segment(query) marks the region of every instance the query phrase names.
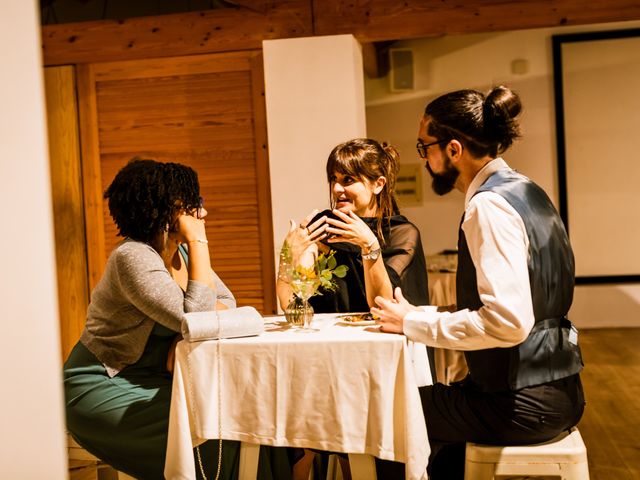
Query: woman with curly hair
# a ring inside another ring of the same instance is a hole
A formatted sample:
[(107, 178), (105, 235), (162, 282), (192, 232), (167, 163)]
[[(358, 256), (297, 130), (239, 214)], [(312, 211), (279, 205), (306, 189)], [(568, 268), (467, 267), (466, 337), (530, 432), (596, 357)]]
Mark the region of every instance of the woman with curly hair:
[[(111, 215), (123, 239), (110, 254), (103, 276), (92, 292), (85, 328), (64, 366), (64, 388), (66, 400), (67, 428), (80, 445), (118, 470), (141, 479), (163, 479), (171, 394), (172, 348), (177, 341), (185, 313), (236, 307), (233, 295), (211, 268), (204, 218), (207, 213), (202, 204), (196, 172), (189, 167), (174, 163), (162, 163), (152, 160), (134, 159), (119, 171), (105, 193)], [(222, 451), (222, 478), (233, 478), (237, 473), (239, 443), (224, 441)], [(199, 474), (214, 478), (217, 466), (217, 442), (210, 441), (200, 446), (198, 452), (203, 468)], [(275, 478), (287, 478), (290, 471), (287, 460), (283, 461), (280, 473), (271, 462), (274, 453), (272, 449), (260, 456), (262, 472), (272, 467)]]

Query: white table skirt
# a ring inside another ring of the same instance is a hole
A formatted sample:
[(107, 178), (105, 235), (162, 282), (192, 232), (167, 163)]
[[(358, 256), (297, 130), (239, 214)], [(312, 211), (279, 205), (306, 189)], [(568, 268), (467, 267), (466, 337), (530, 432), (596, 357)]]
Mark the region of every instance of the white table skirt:
[[(435, 366), (437, 381), (447, 385), (464, 379), (468, 373), (468, 369), (464, 355), (464, 352), (450, 349), (434, 348)], [(456, 276), (455, 272), (434, 272), (428, 271), (430, 304), (440, 306), (447, 306), (456, 305)]]
[[(407, 479), (424, 479), (430, 451), (424, 418), (405, 336), (380, 333), (375, 327), (338, 326), (331, 315), (316, 315), (312, 332), (277, 322), (266, 326), (266, 331), (260, 336), (225, 340), (190, 343), (183, 341), (177, 345), (165, 473), (169, 479), (194, 479), (195, 469), (192, 448), (207, 439), (219, 438), (219, 427), (223, 439), (266, 445), (300, 447), (370, 455), (383, 459), (406, 463)], [(220, 346), (221, 402), (218, 406), (218, 346)], [(218, 407), (222, 422), (218, 424)]]

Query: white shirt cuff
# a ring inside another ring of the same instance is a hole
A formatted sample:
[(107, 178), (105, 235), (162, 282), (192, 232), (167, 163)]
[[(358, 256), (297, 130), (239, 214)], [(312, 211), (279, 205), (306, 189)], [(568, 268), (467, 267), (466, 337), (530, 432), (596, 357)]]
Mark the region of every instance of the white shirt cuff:
[(437, 318), (437, 306), (430, 306), (421, 306), (423, 311), (412, 311), (405, 315), (403, 323), (403, 332), (408, 339), (429, 345), (433, 343), (433, 337), (429, 333), (428, 323)]

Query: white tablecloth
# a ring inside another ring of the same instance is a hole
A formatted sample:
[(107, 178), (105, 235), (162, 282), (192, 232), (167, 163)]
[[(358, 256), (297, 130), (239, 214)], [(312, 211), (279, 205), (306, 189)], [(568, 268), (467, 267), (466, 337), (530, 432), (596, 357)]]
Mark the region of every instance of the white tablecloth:
[[(446, 384), (462, 380), (467, 376), (468, 369), (463, 352), (449, 349), (434, 348), (435, 368), (437, 381)], [(428, 271), (430, 304), (435, 305), (448, 307), (456, 304), (456, 276), (455, 272), (436, 272)]]
[[(362, 453), (406, 463), (407, 479), (424, 479), (430, 450), (421, 404), (404, 336), (380, 333), (375, 327), (339, 326), (332, 315), (316, 315), (311, 332), (279, 322), (266, 326), (266, 331), (260, 336), (224, 340), (220, 342), (221, 402), (218, 406), (218, 341), (191, 343), (183, 341), (177, 345), (165, 473), (169, 479), (194, 479), (195, 469), (192, 448), (206, 439), (218, 438), (221, 427), (222, 438), (266, 445), (302, 447), (351, 453)], [(219, 407), (221, 424), (217, 423)]]

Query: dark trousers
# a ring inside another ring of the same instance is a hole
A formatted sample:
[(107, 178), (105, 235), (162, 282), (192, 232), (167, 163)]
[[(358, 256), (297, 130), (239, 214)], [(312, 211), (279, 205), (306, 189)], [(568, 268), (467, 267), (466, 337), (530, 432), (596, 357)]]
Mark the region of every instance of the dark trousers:
[(430, 458), (428, 471), (430, 480), (446, 479), (450, 480), (463, 479), (465, 446), (466, 442), (501, 445), (524, 445), (547, 441), (577, 424), (583, 413), (585, 402), (579, 374), (544, 384), (515, 391), (486, 393), (468, 380), (448, 386), (440, 384), (419, 388), (432, 452)]

